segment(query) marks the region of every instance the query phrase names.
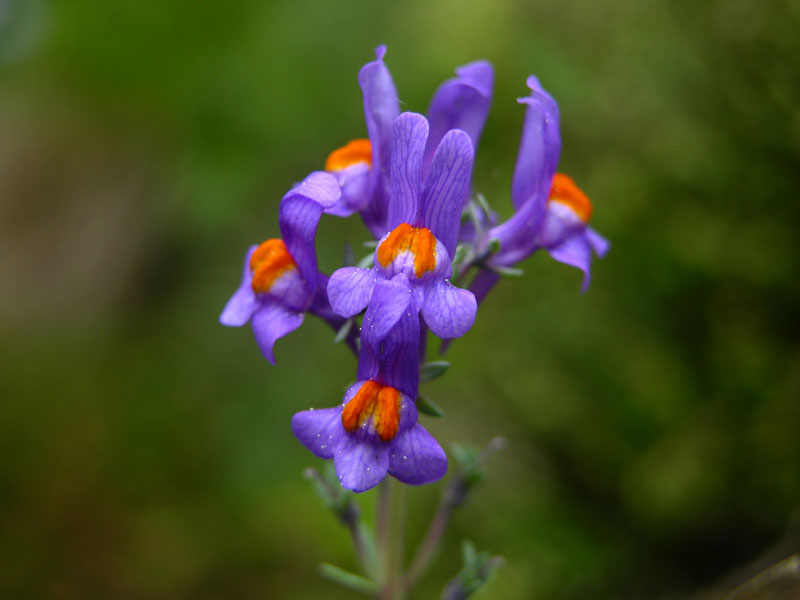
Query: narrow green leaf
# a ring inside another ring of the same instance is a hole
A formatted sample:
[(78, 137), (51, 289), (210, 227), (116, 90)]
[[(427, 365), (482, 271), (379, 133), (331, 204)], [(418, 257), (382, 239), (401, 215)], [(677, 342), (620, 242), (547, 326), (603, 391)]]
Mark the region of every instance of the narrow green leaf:
[(357, 264), (356, 266), (360, 268), (368, 268), (372, 267), (374, 259), (374, 253), (370, 253), (362, 258)]
[(423, 364), (420, 368), (420, 382), (425, 382), (430, 381), (439, 377), (445, 373), (449, 368), (451, 364), (447, 361), (431, 361)]
[(354, 320), (351, 318), (346, 320), (344, 324), (340, 327), (335, 336), (334, 340), (334, 344), (338, 344), (347, 338), (354, 324)]
[(491, 214), (491, 209), (488, 202), (483, 194), (479, 193), (475, 197), (476, 202), (487, 216)]
[(470, 540), (464, 539), (462, 542), (462, 550), (463, 562), (466, 567), (472, 566), (475, 562), (478, 554), (475, 545)]
[(351, 590), (369, 595), (375, 594), (378, 590), (378, 586), (372, 581), (360, 575), (355, 574), (328, 563), (319, 563), (319, 569), (322, 576)]
[(468, 250), (465, 244), (458, 244), (452, 260), (452, 264), (456, 265), (461, 263), (467, 254)]
[(521, 277), (525, 272), (521, 269), (510, 267), (486, 266), (490, 270), (502, 276), (507, 277)]
[(421, 394), (418, 394), (417, 399), (417, 407), (418, 411), (424, 414), (435, 417), (440, 417), (444, 416), (444, 411), (434, 402)]

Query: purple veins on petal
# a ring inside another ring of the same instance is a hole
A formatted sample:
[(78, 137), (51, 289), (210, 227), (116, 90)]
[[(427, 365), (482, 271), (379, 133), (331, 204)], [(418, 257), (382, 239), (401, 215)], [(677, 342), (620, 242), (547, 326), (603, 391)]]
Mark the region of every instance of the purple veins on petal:
[(447, 470), (447, 458), (445, 452), (433, 436), (420, 424), (416, 423), (408, 430), (400, 434), (392, 446), (389, 458), (389, 473), (399, 480), (407, 484), (416, 485), (434, 482), (444, 476)]
[(341, 188), (336, 178), (329, 173), (322, 171), (315, 171), (310, 174), (300, 183), (291, 189), (283, 198), (286, 199), (296, 196), (300, 196), (313, 201), (318, 204), (324, 209), (328, 209), (334, 206), (339, 199), (341, 192)]
[(327, 291), (329, 301), (334, 312), (348, 318), (357, 314), (366, 308), (372, 294), (377, 279), (375, 270), (353, 267), (344, 267), (334, 272), (329, 279)]
[(362, 440), (362, 436), (357, 433), (344, 436), (338, 446), (333, 457), (336, 471), (342, 486), (355, 492), (363, 492), (373, 487), (382, 481), (389, 469), (389, 455), (390, 449), (388, 443), (369, 443)]
[(318, 225), (324, 209), (335, 205), (342, 194), (337, 181), (330, 173), (316, 172), (310, 175), (300, 184), (287, 193), (282, 200), (279, 210), (279, 223), (284, 243), (299, 269), (310, 297), (316, 288), (317, 264), (315, 248), (315, 238)]
[(396, 324), (408, 307), (411, 300), (411, 292), (407, 285), (392, 281), (382, 281), (375, 284), (362, 327), (364, 331), (363, 337), (373, 342), (382, 342)]
[(362, 356), (359, 362), (358, 377), (363, 377), (372, 360), (377, 361), (379, 375), (384, 384), (388, 385), (400, 391), (413, 401), (417, 395), (419, 380), (419, 370), (418, 366), (420, 333), (420, 320), (416, 311), (406, 310), (381, 343), (372, 338), (369, 331), (361, 331), (364, 335), (362, 347)]
[(388, 208), (387, 230), (391, 230), (403, 223), (412, 223), (417, 215), (422, 175), (422, 163), (425, 145), (428, 135), (428, 122), (422, 115), (408, 112), (402, 114), (395, 120), (393, 128), (394, 140), (390, 171), (391, 197)]
[(474, 156), (473, 146), (468, 135), (461, 130), (452, 130), (445, 135), (435, 152), (420, 202), (418, 221), (424, 224), (445, 247), (450, 255), (453, 255), (458, 238), (462, 207), (468, 194)]
[(434, 334), (443, 339), (461, 337), (471, 328), (475, 321), (477, 310), (477, 302), (474, 294), (470, 291), (456, 287), (448, 281), (441, 281), (427, 292), (422, 309), (422, 316), (428, 326)]

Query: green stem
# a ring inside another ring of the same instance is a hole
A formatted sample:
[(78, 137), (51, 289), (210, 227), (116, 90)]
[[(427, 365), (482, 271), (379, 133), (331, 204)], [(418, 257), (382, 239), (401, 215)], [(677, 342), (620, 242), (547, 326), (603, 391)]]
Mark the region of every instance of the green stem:
[(381, 563), (380, 576), (380, 582), (381, 586), (379, 594), (380, 600), (394, 600), (394, 569), (391, 549), (393, 533), (392, 523), (393, 519), (393, 510), (392, 493), (388, 476), (379, 485), (376, 513), (376, 535)]

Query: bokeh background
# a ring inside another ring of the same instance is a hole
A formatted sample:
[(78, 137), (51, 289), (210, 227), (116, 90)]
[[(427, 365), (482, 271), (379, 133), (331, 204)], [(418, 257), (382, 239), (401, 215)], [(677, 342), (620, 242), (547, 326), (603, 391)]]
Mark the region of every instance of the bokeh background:
[[(474, 330), (450, 350), (453, 369), (426, 389), (448, 414), (424, 422), (443, 443), (484, 444), (497, 433), (508, 438), (508, 449), (491, 460), (489, 476), (454, 517), (438, 565), (428, 573), (416, 598), (433, 598), (458, 568), (461, 538), (505, 557), (506, 564), (476, 598), (533, 599), (710, 597), (799, 549), (796, 515), (800, 498), (800, 237), (800, 2), (744, 0), (410, 1), (136, 2), (1, 0), (0, 13), (0, 595), (5, 598), (351, 598), (315, 572), (320, 560), (355, 569), (346, 535), (300, 476), (304, 467), (320, 463), (294, 439), (287, 424), (294, 411), (337, 403), (356, 363), (314, 319), (277, 345), (278, 367), (264, 362), (248, 329), (223, 329), (216, 318), (238, 282), (244, 248), (277, 233), (277, 202), (292, 183), (323, 164), (328, 151), (365, 132), (356, 72), (382, 42), (405, 108), (424, 112), (435, 88), (459, 64), (485, 57), (496, 65), (495, 101), (477, 158), (475, 185), (503, 216), (511, 212), (508, 192), (522, 119), (525, 76), (535, 72), (561, 105), (563, 142), (561, 169), (573, 175), (595, 203), (594, 226), (614, 242), (587, 295), (578, 294), (580, 274), (539, 254), (525, 263), (526, 277), (503, 282), (482, 307)], [(321, 226), (318, 249), (323, 268), (337, 268), (346, 239), (358, 244), (368, 236), (359, 221), (328, 219)], [(419, 539), (441, 487), (410, 489), (409, 547)], [(371, 491), (359, 499), (369, 517), (375, 497)]]

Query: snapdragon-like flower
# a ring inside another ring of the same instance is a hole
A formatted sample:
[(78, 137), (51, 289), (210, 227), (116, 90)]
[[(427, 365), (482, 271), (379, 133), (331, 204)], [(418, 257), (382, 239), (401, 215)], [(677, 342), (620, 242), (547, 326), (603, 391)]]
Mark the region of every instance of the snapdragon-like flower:
[(339, 480), (345, 488), (361, 492), (376, 486), (388, 473), (404, 483), (415, 485), (432, 482), (442, 477), (447, 469), (447, 458), (441, 446), (417, 420), (416, 397), (418, 385), (418, 368), (419, 318), (411, 308), (412, 298), (404, 275), (398, 274), (395, 281), (381, 281), (375, 287), (361, 329), (362, 343), (356, 382), (346, 390), (341, 407), (304, 411), (294, 415), (291, 425), (296, 437), (318, 457), (333, 460)]
[[(366, 64), (359, 72), (358, 80), (362, 91), (368, 139), (355, 139), (330, 153), (324, 168), (336, 177), (342, 189), (341, 199), (326, 213), (344, 217), (360, 212), (365, 224), (376, 239), (384, 235), (390, 195), (389, 170), (393, 145), (393, 123), (400, 113), (397, 91), (391, 75), (383, 60), (386, 52), (386, 46), (376, 48), (376, 60)], [(435, 151), (445, 134), (452, 129), (460, 129), (467, 132), (476, 148), (485, 123), (491, 101), (493, 81), (493, 69), (487, 61), (476, 61), (456, 68), (456, 77), (446, 81), (438, 88), (432, 99), (428, 112), (430, 131), (423, 159), (423, 172), (427, 172)]]
[(287, 193), (281, 201), (279, 212), (279, 225), (283, 239), (270, 239), (257, 246), (250, 247), (247, 252), (240, 286), (228, 302), (220, 317), (220, 323), (229, 326), (241, 326), (250, 321), (258, 345), (265, 357), (274, 364), (273, 346), (276, 340), (297, 329), (302, 324), (306, 311), (313, 312), (337, 328), (343, 321), (331, 312), (326, 293), (327, 277), (318, 271), (315, 247), (315, 237), (318, 224), (323, 212), (336, 204), (341, 194), (338, 182), (329, 173), (315, 172)]
[[(531, 75), (527, 82), (532, 94), (518, 101), (527, 105), (521, 141), (514, 172), (511, 195), (515, 213), (509, 220), (490, 229), (484, 237), (479, 252), (486, 252), (492, 242), (499, 243), (499, 250), (489, 255), (485, 262), (490, 267), (500, 268), (509, 267), (526, 258), (543, 247), (555, 260), (581, 269), (584, 274), (582, 291), (586, 290), (589, 284), (592, 253), (603, 258), (610, 246), (608, 241), (587, 225), (592, 212), (592, 205), (588, 198), (568, 176), (556, 172), (560, 151), (559, 112), (556, 102), (540, 85), (537, 79)], [(498, 279), (497, 273), (487, 270), (478, 274), (470, 287), (481, 300)]]
[(391, 195), (388, 207), (387, 227), (375, 250), (373, 269), (347, 267), (333, 272), (328, 285), (328, 295), (333, 311), (345, 317), (355, 316), (371, 303), (371, 296), (377, 283), (402, 276), (412, 294), (411, 309), (416, 314), (421, 313), (426, 324), (435, 334), (444, 339), (462, 336), (474, 323), (477, 307), (475, 297), (471, 292), (453, 286), (449, 280), (452, 270), (451, 257), (458, 241), (460, 217), (469, 188), (473, 159), (473, 147), (469, 135), (461, 130), (450, 130), (442, 138), (431, 158), (427, 176), (423, 175), (429, 128), (426, 118), (416, 113), (402, 113), (393, 124), (394, 145), (391, 160), (390, 181)]

